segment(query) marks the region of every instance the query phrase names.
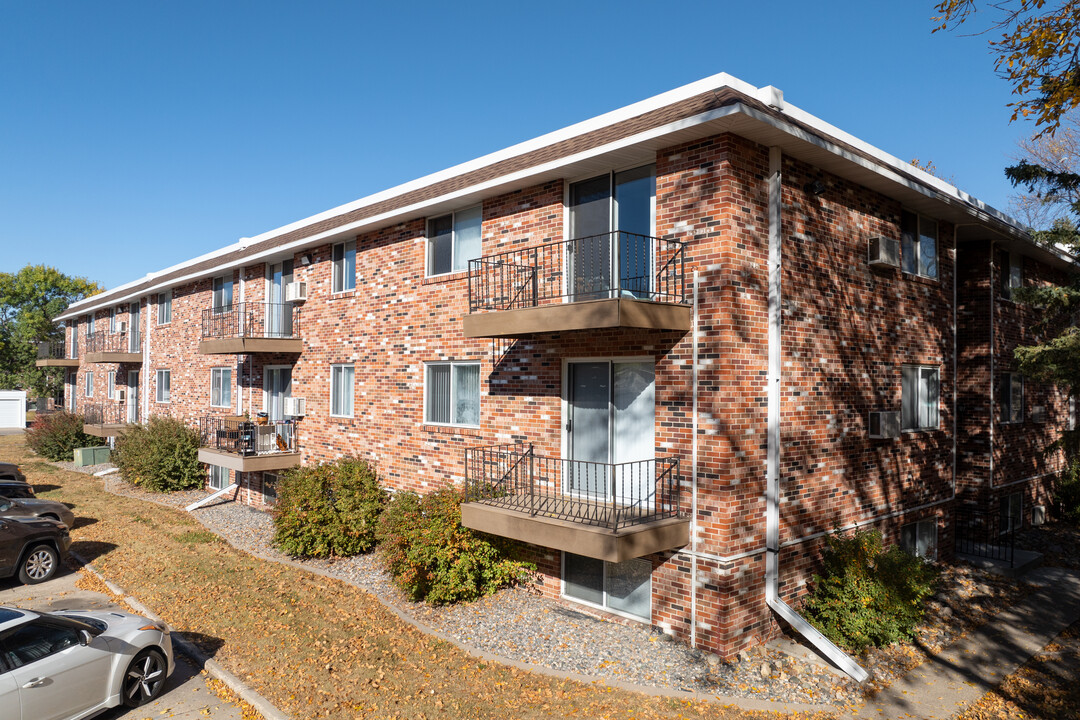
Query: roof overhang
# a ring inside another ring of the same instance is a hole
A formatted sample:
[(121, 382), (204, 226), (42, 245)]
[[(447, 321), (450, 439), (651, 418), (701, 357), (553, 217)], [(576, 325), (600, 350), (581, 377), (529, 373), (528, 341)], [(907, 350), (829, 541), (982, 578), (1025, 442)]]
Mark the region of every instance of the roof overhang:
[[(774, 87), (757, 88), (723, 73), (592, 119), (253, 237), (72, 304), (57, 320), (64, 320), (250, 264), (272, 261), (312, 247), (351, 238), (386, 227), (442, 213), (489, 197), (556, 180), (606, 172), (611, 168), (654, 161), (658, 150), (728, 131), (768, 147), (778, 146), (783, 153), (897, 200), (912, 209), (965, 228), (965, 236), (982, 232), (1056, 265), (1076, 266), (1074, 257), (1033, 243), (1022, 224), (944, 181), (858, 139), (784, 101), (781, 92)], [(585, 138), (602, 135), (606, 129), (632, 126), (638, 118), (660, 117), (667, 120), (571, 151), (559, 153), (552, 148), (573, 148)], [(664, 110), (695, 104), (708, 109), (665, 119)], [(497, 171), (526, 157), (538, 160), (504, 172)]]

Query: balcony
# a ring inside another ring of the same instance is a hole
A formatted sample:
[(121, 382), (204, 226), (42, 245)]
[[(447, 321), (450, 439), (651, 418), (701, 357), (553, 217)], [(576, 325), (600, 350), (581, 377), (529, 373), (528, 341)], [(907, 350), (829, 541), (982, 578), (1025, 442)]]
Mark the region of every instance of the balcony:
[(142, 347), (141, 338), (138, 333), (131, 334), (129, 330), (120, 332), (100, 332), (86, 336), (85, 363), (142, 363)]
[(78, 367), (81, 361), (76, 357), (68, 357), (66, 342), (62, 341), (47, 341), (38, 343), (36, 365), (38, 367)]
[(462, 510), (462, 523), (471, 529), (607, 561), (617, 562), (683, 546), (689, 542), (689, 519), (679, 516), (678, 458), (661, 458), (616, 464), (579, 461), (537, 455), (532, 445), (520, 444), (466, 449), (466, 495)]
[(258, 423), (242, 417), (228, 416), (209, 416), (200, 419), (201, 446), (198, 461), (242, 472), (256, 472), (286, 469), (300, 465), (300, 456), (296, 442), (296, 423), (292, 420)]
[(129, 403), (125, 401), (111, 401), (104, 403), (94, 403), (87, 405), (83, 417), (84, 421), (83, 430), (87, 434), (102, 438), (119, 436), (130, 424), (137, 423), (139, 415), (137, 403)]
[(205, 354), (302, 353), (303, 343), (300, 334), (300, 308), (290, 303), (267, 303), (242, 302), (204, 310), (202, 314), (201, 339), (198, 352)]
[(683, 243), (619, 231), (482, 257), (469, 262), (469, 315), (462, 320), (465, 337), (512, 337), (537, 333), (610, 328), (632, 328), (689, 331), (691, 319), (690, 299), (686, 291)]

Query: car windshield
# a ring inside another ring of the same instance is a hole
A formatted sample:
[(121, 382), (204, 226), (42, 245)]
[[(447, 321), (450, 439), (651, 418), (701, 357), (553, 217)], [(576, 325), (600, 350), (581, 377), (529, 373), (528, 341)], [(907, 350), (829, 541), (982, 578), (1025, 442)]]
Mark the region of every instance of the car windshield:
[(76, 614), (62, 613), (41, 613), (44, 615), (61, 618), (65, 620), (70, 621), (82, 626), (96, 635), (106, 630), (108, 626), (104, 621)]

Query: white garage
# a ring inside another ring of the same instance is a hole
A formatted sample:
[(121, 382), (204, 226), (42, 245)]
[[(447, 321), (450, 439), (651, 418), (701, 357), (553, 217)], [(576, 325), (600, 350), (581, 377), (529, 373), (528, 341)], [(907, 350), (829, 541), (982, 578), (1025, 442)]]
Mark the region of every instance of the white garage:
[(26, 406), (26, 391), (12, 391), (2, 390), (0, 394), (0, 428), (25, 428)]

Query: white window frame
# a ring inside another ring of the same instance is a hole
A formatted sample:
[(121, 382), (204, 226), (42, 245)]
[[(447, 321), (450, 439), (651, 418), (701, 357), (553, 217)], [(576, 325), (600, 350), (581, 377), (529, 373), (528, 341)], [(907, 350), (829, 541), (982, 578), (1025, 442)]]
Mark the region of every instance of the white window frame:
[[(282, 477), (281, 473), (271, 472), (263, 472), (261, 486), (264, 504), (276, 504), (278, 497), (277, 489)], [(267, 493), (267, 486), (274, 488), (272, 493)], [(267, 479), (272, 477), (272, 481)]]
[(1013, 290), (1023, 287), (1024, 275), (1023, 255), (1015, 252), (1006, 252), (1006, 259), (1002, 266), (1002, 294), (1009, 299), (1013, 299)]
[[(455, 211), (428, 218), (426, 225), (425, 264), (425, 276), (429, 278), (455, 274), (468, 271), (468, 261), (482, 257), (483, 233), (483, 205), (479, 204), (461, 208)], [(458, 215), (471, 211), (478, 211), (480, 216), (480, 240), (479, 255), (475, 258), (465, 258), (463, 266), (458, 268)], [(432, 223), (447, 217), (451, 217), (451, 252), (450, 269), (444, 272), (434, 272), (432, 250), (433, 250)]]
[[(234, 303), (234, 287), (232, 275), (216, 277), (212, 279), (212, 308), (215, 314), (220, 314), (231, 310)], [(226, 289), (228, 302), (224, 302), (226, 299)]]
[(603, 603), (599, 604), (575, 597), (566, 594), (566, 551), (561, 551), (560, 556), (560, 596), (567, 601), (590, 607), (598, 608), (608, 613), (640, 622), (651, 623), (653, 610), (652, 583), (653, 568), (651, 562), (645, 558), (632, 558), (632, 560), (650, 564), (649, 597), (649, 610), (648, 617), (636, 615), (611, 607), (607, 602), (608, 594), (606, 583), (608, 565), (613, 563), (603, 560), (603, 570), (604, 586), (602, 590), (603, 598)]
[(88, 398), (93, 397), (93, 371), (86, 371), (84, 379), (84, 396)]
[[(905, 273), (929, 279), (938, 280), (940, 276), (941, 245), (940, 234), (940, 224), (936, 219), (930, 218), (911, 210), (901, 210), (901, 267)], [(922, 255), (922, 240), (924, 223), (934, 224), (934, 259), (933, 263), (934, 275), (924, 271), (924, 259)], [(908, 214), (915, 217), (915, 236), (910, 245), (904, 240), (903, 225), (903, 216)], [(909, 256), (914, 265), (914, 270), (906, 268)]]
[(116, 371), (109, 371), (107, 374), (107, 398), (114, 401), (116, 393), (115, 392), (116, 386), (115, 382), (116, 378)]
[[(331, 264), (332, 276), (332, 285), (331, 292), (335, 294), (354, 291), (356, 286), (356, 239), (341, 243), (337, 243), (332, 246)], [(335, 258), (340, 248), (341, 258)], [(350, 261), (352, 273), (348, 272)]]
[(1077, 415), (1078, 417), (1077, 409), (1078, 405), (1076, 395), (1070, 395), (1068, 399), (1068, 411), (1067, 428), (1069, 431), (1073, 431), (1077, 429)]
[[(941, 381), (940, 367), (935, 365), (903, 364), (901, 368), (901, 431), (906, 432), (920, 432), (940, 429)], [(904, 380), (904, 369), (916, 371), (916, 384), (914, 389), (917, 394), (917, 403), (915, 425), (904, 424), (904, 401), (907, 396)], [(924, 385), (925, 376), (924, 372), (931, 372), (935, 375), (938, 393), (937, 401), (933, 406), (933, 417), (922, 418), (922, 409), (932, 407), (924, 402), (924, 395), (928, 395), (928, 386)]]
[[(157, 325), (166, 325), (171, 324), (171, 308), (173, 291), (170, 289), (157, 294)], [(163, 314), (166, 319), (162, 319)]]
[[(936, 517), (931, 517), (904, 524), (901, 528), (901, 539), (900, 543), (903, 550), (916, 557), (921, 557), (925, 560), (930, 561), (936, 560), (938, 548), (938, 523)], [(918, 541), (920, 534), (920, 529), (928, 525), (932, 526), (933, 530), (933, 537), (932, 552), (928, 553), (925, 557), (919, 554), (918, 549)], [(913, 527), (915, 547), (906, 547), (904, 541), (904, 533), (905, 529)]]
[[(159, 404), (167, 404), (171, 403), (171, 369), (157, 369), (155, 373), (155, 402)], [(169, 387), (163, 400), (162, 385), (162, 377), (167, 378), (167, 383)]]
[[(218, 408), (232, 408), (232, 368), (228, 367), (216, 367), (210, 369), (210, 406)], [(218, 386), (219, 394), (219, 398), (224, 396), (226, 389), (228, 392), (228, 402), (215, 404), (214, 399), (215, 385)], [(221, 380), (223, 374), (228, 373), (228, 382), (226, 383)]]
[[(350, 418), (354, 417), (355, 409), (355, 365), (352, 363), (341, 363), (337, 364), (331, 364), (330, 381), (330, 416), (337, 418)], [(348, 413), (341, 412), (342, 408), (338, 408), (339, 412), (335, 412), (335, 389), (338, 374), (343, 373), (346, 368), (352, 371), (352, 381), (350, 384), (348, 396), (340, 399), (339, 403), (348, 400)]]
[[(467, 361), (433, 361), (424, 363), (423, 392), (423, 423), (428, 425), (452, 427), (479, 428), (482, 415), (483, 381), (480, 375), (481, 363), (477, 360), (469, 360)], [(452, 417), (456, 403), (455, 367), (476, 365), (478, 378), (477, 388), (478, 422), (474, 424), (470, 424), (454, 422)], [(429, 368), (438, 366), (447, 366), (451, 368), (449, 381), (451, 422), (437, 422), (430, 419), (430, 412), (428, 387), (429, 383)]]
[[(1002, 404), (1001, 424), (1022, 424), (1024, 420), (1025, 389), (1023, 374), (1014, 372), (1003, 373)], [(1018, 408), (1014, 402), (1014, 389), (1019, 386), (1019, 401)]]
[(87, 322), (87, 328), (86, 333), (88, 337), (95, 335), (95, 318), (94, 314), (89, 314)]
[(230, 471), (228, 467), (213, 465), (208, 465), (208, 485), (215, 490), (221, 490), (229, 486), (230, 482)]
[(110, 334), (117, 334), (117, 308), (113, 307), (110, 311), (109, 324), (109, 330)]
[[(1007, 533), (1011, 530), (1019, 530), (1023, 528), (1023, 492), (1015, 492), (1001, 497), (999, 501), (1000, 505), (999, 512), (1001, 520), (1006, 520), (1007, 524), (1003, 522), (999, 529), (1001, 534)], [(1014, 520), (1018, 525), (1013, 527)], [(1013, 511), (1015, 505), (1015, 514)]]

